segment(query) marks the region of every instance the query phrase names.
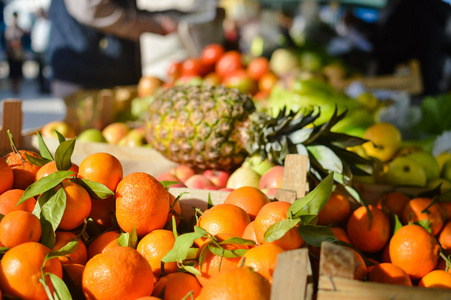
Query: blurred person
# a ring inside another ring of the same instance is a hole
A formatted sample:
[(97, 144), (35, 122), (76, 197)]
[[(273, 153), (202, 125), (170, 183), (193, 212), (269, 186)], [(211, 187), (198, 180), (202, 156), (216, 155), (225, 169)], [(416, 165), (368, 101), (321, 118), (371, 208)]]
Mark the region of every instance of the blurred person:
[(31, 48), (34, 53), (36, 62), (38, 63), (38, 76), (39, 88), (41, 93), (49, 93), (50, 89), (48, 80), (44, 74), (44, 69), (47, 65), (47, 51), (50, 31), (51, 27), (51, 23), (44, 9), (40, 8), (38, 12), (38, 15), (33, 25), (31, 32)]
[(389, 0), (385, 8), (381, 11), (373, 39), (375, 60), (376, 60), (378, 74), (390, 74), (394, 72), (396, 66), (400, 64), (405, 63), (412, 59), (417, 59), (420, 64), (421, 72), (423, 83), (424, 95), (432, 95), (440, 93), (440, 84), (445, 56), (445, 27), (447, 19), (450, 13), (450, 5), (440, 0)]
[(111, 88), (115, 86), (137, 84), (141, 76), (141, 63), (139, 39), (140, 35), (145, 32), (151, 32), (163, 35), (176, 31), (178, 25), (169, 14), (146, 11), (137, 9), (136, 1), (132, 0), (52, 0), (49, 11), (49, 18), (52, 22), (52, 26), (49, 44), (49, 54), (52, 71), (52, 95), (65, 99), (67, 105), (71, 99), (67, 98), (82, 89), (92, 89)]
[(12, 92), (16, 94), (20, 93), (20, 85), (23, 78), (23, 74), (22, 69), (23, 63), (25, 56), (23, 45), (24, 30), (18, 26), (18, 13), (14, 11), (12, 23), (6, 27), (4, 35), (5, 41), (5, 51), (8, 64), (9, 68), (9, 76), (11, 83)]

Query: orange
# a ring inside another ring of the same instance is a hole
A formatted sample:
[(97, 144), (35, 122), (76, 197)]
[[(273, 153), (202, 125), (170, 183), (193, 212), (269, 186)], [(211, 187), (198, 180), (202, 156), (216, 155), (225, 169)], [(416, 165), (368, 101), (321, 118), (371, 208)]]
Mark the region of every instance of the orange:
[(82, 274), (84, 270), (85, 266), (81, 264), (72, 263), (70, 264), (64, 264), (63, 267), (71, 279), (79, 290), (82, 290)]
[(379, 199), (377, 204), (377, 208), (381, 209), (388, 213), (389, 212), (390, 212), (399, 216), (401, 216), (404, 208), (406, 204), (410, 201), (410, 197), (403, 193), (399, 192), (387, 192), (389, 193), (384, 193), (380, 199)]
[(38, 158), (42, 158), (38, 153), (34, 151), (24, 150), (19, 150), (19, 153), (11, 152), (7, 154), (4, 158), (12, 170), (14, 175), (13, 188), (18, 189), (22, 189), (24, 190), (31, 184), (35, 181), (36, 174), (41, 167), (34, 165), (27, 160), (26, 154)]
[(439, 202), (440, 207), (441, 206), (444, 213), (445, 222), (451, 220), (451, 202)]
[(1, 220), (0, 225), (0, 242), (6, 247), (11, 248), (26, 242), (39, 242), (42, 232), (40, 220), (36, 216), (29, 212), (17, 210), (9, 213)]
[(114, 192), (119, 182), (123, 176), (123, 168), (121, 162), (114, 156), (110, 154), (101, 152), (89, 155), (83, 159), (79, 166), (78, 177), (103, 184), (107, 187)]
[(33, 212), (36, 202), (34, 197), (28, 199), (24, 202), (19, 205), (16, 205), (24, 192), (24, 190), (18, 189), (12, 189), (5, 192), (0, 195), (0, 214), (5, 215), (12, 211), (17, 210), (21, 210), (30, 212)]
[(97, 199), (91, 199), (91, 210), (89, 216), (98, 227), (101, 230), (106, 230), (114, 226), (113, 221), (115, 214), (115, 199), (114, 195), (107, 198), (99, 200)]
[(151, 296), (143, 296), (145, 297), (141, 297), (134, 300), (160, 300), (162, 299), (157, 297)]
[[(39, 281), (41, 277), (41, 270), (46, 256), (51, 250), (42, 244), (34, 242), (28, 242), (10, 249), (6, 252), (1, 261), (0, 278), (0, 288), (3, 294), (7, 294), (25, 299), (47, 299), (44, 287)], [(62, 279), (62, 266), (58, 258), (54, 258), (47, 261), (42, 272), (54, 274)], [(53, 286), (48, 275), (44, 280), (52, 293), (53, 291)]]
[[(264, 242), (264, 237), (265, 233), (270, 226), (280, 221), (287, 219), (287, 212), (290, 206), (289, 202), (279, 201), (275, 201), (267, 204), (262, 208), (256, 217), (254, 221), (254, 225), (255, 233), (258, 243), (261, 244)], [(286, 250), (290, 250), (299, 248), (303, 245), (303, 241), (298, 232), (296, 228), (291, 228), (285, 235), (279, 239), (270, 243), (278, 245)]]
[(423, 228), (417, 225), (411, 224), (413, 225), (406, 225), (399, 229), (393, 236), (390, 241), (389, 248), (390, 258), (392, 263), (402, 268), (410, 277), (413, 281), (419, 279), (434, 269), (438, 262), (440, 247), (433, 236)]
[(235, 205), (243, 209), (250, 217), (251, 221), (255, 219), (256, 216), (262, 207), (266, 204), (270, 202), (268, 196), (259, 189), (254, 187), (248, 186), (244, 186), (230, 192), (224, 201), (225, 204), (230, 204)]
[(272, 244), (262, 244), (251, 249), (246, 252), (242, 257), (240, 261), (237, 266), (246, 266), (252, 268), (255, 272), (259, 273), (263, 276), (272, 284), (273, 280), (273, 273), (276, 267), (278, 255), (286, 250), (276, 245)]
[(350, 203), (346, 196), (341, 193), (337, 191), (333, 191), (330, 197), (325, 205), (318, 214), (318, 218), (317, 225), (329, 225), (338, 224), (347, 219), (351, 211)]
[(119, 245), (117, 241), (117, 239), (120, 235), (120, 233), (116, 231), (110, 231), (101, 234), (92, 241), (87, 248), (88, 259), (90, 259), (96, 255), (102, 253), (107, 250), (115, 247), (119, 247)]
[(449, 273), (443, 270), (435, 270), (430, 272), (423, 277), (421, 279), (418, 285), (419, 287), (438, 288), (447, 289), (451, 289), (451, 273)]
[(389, 161), (396, 153), (399, 149), (401, 145), (402, 137), (400, 132), (398, 128), (392, 124), (384, 122), (379, 122), (374, 124), (367, 128), (364, 134), (363, 138), (370, 140), (362, 145), (367, 154), (380, 160), (383, 162)]
[(350, 244), (352, 244), (350, 240), (348, 235), (345, 230), (340, 227), (333, 226), (335, 227), (331, 227), (331, 229), (333, 232), (336, 239), (347, 243)]
[(447, 250), (451, 250), (451, 221), (448, 221), (443, 228), (440, 233), (438, 237), (438, 240), (443, 249)]
[(172, 273), (160, 278), (160, 279), (156, 284), (152, 293), (152, 296), (159, 296), (164, 287), (164, 296), (160, 299), (167, 300), (176, 300), (183, 299), (186, 295), (190, 294), (190, 296), (185, 299), (196, 299), (201, 291), (202, 287), (196, 277), (188, 273), (176, 272), (177, 273)]
[(124, 177), (119, 183), (116, 190), (116, 215), (117, 221), (122, 230), (126, 232), (131, 232), (134, 227), (136, 227), (136, 234), (141, 238), (153, 230), (163, 228), (165, 224), (169, 211), (169, 193), (159, 181), (149, 174), (141, 172), (135, 172)]
[(407, 224), (410, 222), (415, 222), (429, 219), (431, 227), (431, 233), (434, 235), (438, 234), (443, 226), (444, 222), (442, 213), (440, 205), (436, 203), (429, 207), (427, 212), (422, 213), (431, 203), (433, 199), (427, 198), (414, 198), (408, 202), (404, 208), (401, 218), (402, 223)]
[[(79, 264), (84, 265), (87, 261), (87, 249), (85, 245), (79, 237), (78, 241), (79, 243), (76, 250), (73, 252), (64, 256), (60, 256), (58, 257), (63, 264)], [(52, 251), (57, 251), (63, 247), (69, 242), (77, 237), (74, 233), (70, 232), (62, 231), (56, 231), (56, 239), (54, 247), (53, 246)]]
[(261, 300), (270, 299), (271, 285), (263, 276), (248, 267), (237, 267), (222, 271), (210, 279), (207, 285), (203, 287), (197, 300), (223, 299), (221, 300)]
[[(51, 161), (41, 167), (36, 174), (36, 181), (53, 173), (58, 171), (57, 166), (56, 168), (56, 163), (55, 161)], [(77, 164), (72, 163), (72, 167), (68, 170), (70, 171), (74, 171), (72, 172), (78, 173), (79, 168)], [(75, 177), (77, 175), (75, 174), (71, 177)]]
[(169, 224), (169, 229), (172, 229), (172, 216), (174, 216), (176, 221), (177, 226), (179, 224), (181, 220), (182, 212), (180, 201), (175, 202), (176, 198), (175, 196), (169, 193), (170, 209), (165, 223), (168, 224)]
[(254, 221), (251, 221), (245, 229), (242, 236), (243, 239), (246, 239), (254, 241), (257, 245), (258, 244), (255, 232), (254, 223)]
[(133, 300), (140, 297), (150, 295), (154, 287), (154, 281), (152, 269), (147, 261), (139, 252), (132, 248), (128, 247), (115, 247), (95, 256), (88, 261), (82, 275), (82, 286), (83, 292), (87, 299), (114, 299)]
[(348, 249), (351, 249), (354, 253), (354, 268), (355, 266), (354, 273), (354, 279), (359, 280), (363, 280), (367, 274), (367, 267), (364, 259), (358, 252), (351, 248)]
[(347, 233), (353, 245), (358, 249), (364, 252), (373, 253), (382, 250), (389, 240), (390, 234), (390, 221), (386, 214), (381, 210), (372, 205), (368, 205), (373, 217), (372, 222), (369, 217), (368, 212), (366, 207), (362, 206), (356, 209), (349, 218), (347, 224)]
[(62, 218), (60, 223), (58, 227), (61, 230), (72, 230), (82, 224), (84, 220), (89, 216), (91, 210), (92, 202), (89, 194), (82, 186), (72, 182), (62, 182), (62, 187), (66, 194), (66, 207)]
[(278, 78), (275, 74), (271, 72), (267, 72), (259, 79), (258, 83), (258, 87), (260, 91), (270, 93), (272, 89), (276, 84), (278, 82)]
[(0, 157), (0, 178), (3, 178), (0, 182), (0, 194), (4, 193), (6, 191), (11, 189), (13, 185), (14, 179), (14, 177), (12, 169), (2, 157)]
[[(155, 230), (149, 233), (140, 240), (137, 246), (137, 251), (146, 258), (152, 268), (156, 282), (160, 278), (161, 266), (161, 259), (172, 249), (174, 245), (175, 239), (173, 232), (168, 230), (161, 229), (159, 230)], [(178, 267), (176, 262), (164, 263), (164, 269), (165, 273), (172, 273), (177, 271)]]
[(368, 272), (369, 281), (381, 283), (394, 284), (401, 285), (412, 286), (412, 283), (408, 274), (401, 268), (391, 263), (381, 263), (372, 267), (371, 271)]
[[(201, 266), (196, 262), (196, 268), (201, 272), (202, 276), (195, 275), (203, 287), (209, 279), (216, 274), (221, 270), (229, 269), (236, 267), (241, 258), (239, 257), (224, 257), (218, 256), (212, 253), (208, 248), (204, 250), (205, 247), (208, 247), (208, 243), (204, 243), (198, 250), (198, 257), (203, 250), (207, 252), (206, 253), (204, 260)], [(248, 246), (239, 244), (225, 244), (221, 246), (226, 250), (248, 249)], [(229, 234), (219, 234), (215, 236), (219, 242), (223, 241), (234, 236)]]
[(229, 234), (237, 237), (241, 237), (245, 229), (250, 222), (250, 218), (246, 211), (239, 207), (235, 205), (229, 204), (218, 204), (209, 209), (206, 210), (199, 219), (198, 226), (204, 229), (212, 235), (223, 234)]

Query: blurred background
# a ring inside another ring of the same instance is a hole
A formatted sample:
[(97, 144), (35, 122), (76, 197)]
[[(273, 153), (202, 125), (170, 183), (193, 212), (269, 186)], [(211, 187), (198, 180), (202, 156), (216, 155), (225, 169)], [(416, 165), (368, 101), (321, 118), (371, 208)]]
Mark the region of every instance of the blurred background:
[[(381, 76), (392, 76), (412, 72), (416, 77), (404, 87), (409, 97), (409, 105), (421, 104), (425, 97), (447, 94), (451, 88), (451, 36), (450, 1), (440, 0), (333, 0), (327, 1), (301, 0), (197, 0), (138, 0), (138, 8), (153, 10), (180, 10), (178, 32), (166, 36), (144, 33), (140, 39), (143, 76), (156, 76), (163, 81), (167, 80), (168, 70), (175, 61), (180, 61), (199, 56), (203, 48), (212, 43), (220, 43), (228, 51), (235, 50), (240, 52), (244, 60), (262, 56), (272, 60), (278, 49), (288, 49), (296, 55), (296, 69), (288, 56), (281, 54), (277, 63), (279, 69), (285, 68), (298, 70), (295, 77), (310, 76), (321, 70), (323, 76), (327, 75), (330, 84), (346, 88), (348, 95), (360, 95), (365, 86), (350, 83), (352, 78), (372, 79)], [(65, 115), (65, 106), (61, 99), (52, 96), (51, 85), (52, 69), (47, 60), (39, 61), (45, 55), (44, 35), (32, 34), (41, 16), (47, 12), (52, 0), (2, 0), (0, 4), (0, 99), (15, 98), (24, 100), (25, 128), (37, 128), (51, 119), (62, 119)], [(13, 15), (16, 11), (18, 26), (23, 30), (22, 43), (23, 54), (22, 75), (19, 88), (15, 89), (9, 77), (10, 72), (5, 50), (5, 31), (14, 21)], [(33, 39), (44, 48), (42, 56), (33, 47)], [(291, 74), (282, 75), (287, 83)], [(389, 84), (385, 90), (383, 85), (381, 91), (391, 89)]]

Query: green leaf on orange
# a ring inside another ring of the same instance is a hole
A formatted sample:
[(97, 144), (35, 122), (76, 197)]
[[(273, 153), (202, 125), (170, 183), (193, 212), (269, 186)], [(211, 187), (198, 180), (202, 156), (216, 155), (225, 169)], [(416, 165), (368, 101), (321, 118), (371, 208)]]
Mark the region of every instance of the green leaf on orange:
[(60, 144), (65, 141), (66, 141), (66, 138), (59, 132), (55, 130), (55, 134), (56, 133), (59, 144)]
[(186, 259), (189, 251), (195, 240), (202, 237), (203, 233), (191, 232), (190, 233), (186, 233), (178, 236), (175, 241), (173, 248), (163, 257), (162, 261), (166, 263), (171, 262), (181, 262)]
[(65, 283), (61, 278), (54, 274), (50, 273), (45, 274), (49, 276), (53, 286), (54, 292), (58, 297), (57, 299), (71, 300), (73, 298), (72, 297)]
[(301, 220), (299, 218), (295, 219), (294, 219), (289, 218), (284, 220), (277, 222), (269, 227), (265, 233), (264, 237), (265, 241), (270, 242), (277, 240), (284, 236), (289, 230), (295, 227), (299, 224)]
[(80, 178), (76, 177), (78, 178), (71, 178), (70, 181), (76, 183), (80, 185), (84, 188), (86, 189), (92, 199), (100, 200), (116, 194), (104, 185), (100, 183)]
[(63, 188), (59, 188), (57, 192), (43, 205), (41, 209), (41, 213), (44, 218), (49, 221), (52, 227), (55, 232), (60, 223), (65, 211), (66, 205), (66, 194)]
[(253, 245), (257, 244), (255, 242), (251, 240), (245, 239), (238, 237), (231, 237), (219, 243), (220, 244), (222, 245), (227, 244), (232, 244), (249, 245)]
[(75, 143), (76, 139), (72, 139), (70, 140), (64, 141), (60, 143), (55, 152), (55, 160), (56, 166), (59, 171), (69, 170), (72, 166), (71, 157), (73, 153), (75, 147)]
[(30, 198), (41, 194), (53, 188), (59, 184), (64, 180), (72, 176), (76, 173), (72, 171), (59, 171), (52, 173), (47, 176), (42, 178), (28, 186), (19, 200), (17, 204), (18, 205)]
[(47, 261), (53, 258), (54, 258), (67, 255), (72, 253), (75, 252), (79, 245), (79, 239), (80, 238), (76, 237), (75, 238), (71, 240), (65, 245), (63, 247), (56, 251), (52, 251), (47, 254), (45, 258), (45, 261)]
[(326, 226), (315, 225), (311, 225), (299, 225), (298, 231), (300, 235), (304, 242), (308, 244), (316, 247), (320, 247), (323, 241), (333, 242), (337, 241), (333, 232), (330, 227)]
[(42, 166), (46, 164), (51, 161), (47, 159), (34, 157), (30, 155), (27, 153), (25, 153), (25, 155), (28, 161), (32, 164), (38, 166)]
[(287, 217), (295, 219), (304, 216), (308, 216), (317, 215), (327, 202), (331, 195), (334, 182), (333, 181), (334, 172), (330, 172), (328, 176), (321, 181), (312, 191), (308, 193), (305, 197), (297, 199), (290, 207), (287, 213)]
[(54, 160), (53, 156), (48, 148), (39, 131), (36, 132), (36, 133), (38, 141), (38, 145), (40, 154), (43, 159), (48, 159), (46, 160), (52, 161)]
[(119, 245), (120, 246), (127, 247), (129, 246), (129, 242), (130, 236), (128, 232), (123, 232), (118, 236), (117, 241)]

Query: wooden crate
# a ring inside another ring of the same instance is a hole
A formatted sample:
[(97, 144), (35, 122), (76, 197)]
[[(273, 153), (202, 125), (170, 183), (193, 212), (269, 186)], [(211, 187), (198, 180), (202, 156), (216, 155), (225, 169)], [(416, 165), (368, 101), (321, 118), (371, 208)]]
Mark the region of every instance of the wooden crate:
[[(278, 256), (277, 265), (273, 275), (273, 283), (271, 293), (271, 300), (309, 300), (313, 299), (314, 291), (314, 283), (310, 261), (309, 259), (308, 248), (295, 249), (297, 250), (285, 251)], [(180, 199), (183, 219), (179, 226), (181, 228), (191, 228), (194, 224), (193, 215), (194, 217), (194, 208), (198, 208), (204, 211), (208, 205), (208, 199), (210, 198), (213, 205), (219, 204), (223, 203), (225, 199), (230, 192), (210, 190), (200, 190), (184, 188), (169, 188), (169, 192), (176, 196), (182, 193), (184, 194)], [(287, 193), (292, 196), (292, 190), (281, 190), (280, 194)], [(291, 199), (289, 197), (284, 199)]]
[(354, 82), (357, 81), (362, 83), (368, 90), (383, 90), (402, 91), (414, 95), (421, 94), (423, 90), (422, 77), (419, 62), (416, 60), (412, 60), (406, 65), (398, 67), (398, 73), (391, 75), (385, 75), (370, 77), (364, 77), (345, 79), (335, 79), (330, 81), (333, 86), (340, 89), (344, 89)]
[(432, 299), (437, 300), (451, 299), (451, 291), (444, 289), (440, 289), (402, 286), (354, 280), (354, 255), (353, 251), (345, 247), (327, 242), (323, 242), (321, 248), (319, 278), (318, 285), (317, 300), (350, 300), (354, 299), (377, 300), (403, 299), (416, 300)]

